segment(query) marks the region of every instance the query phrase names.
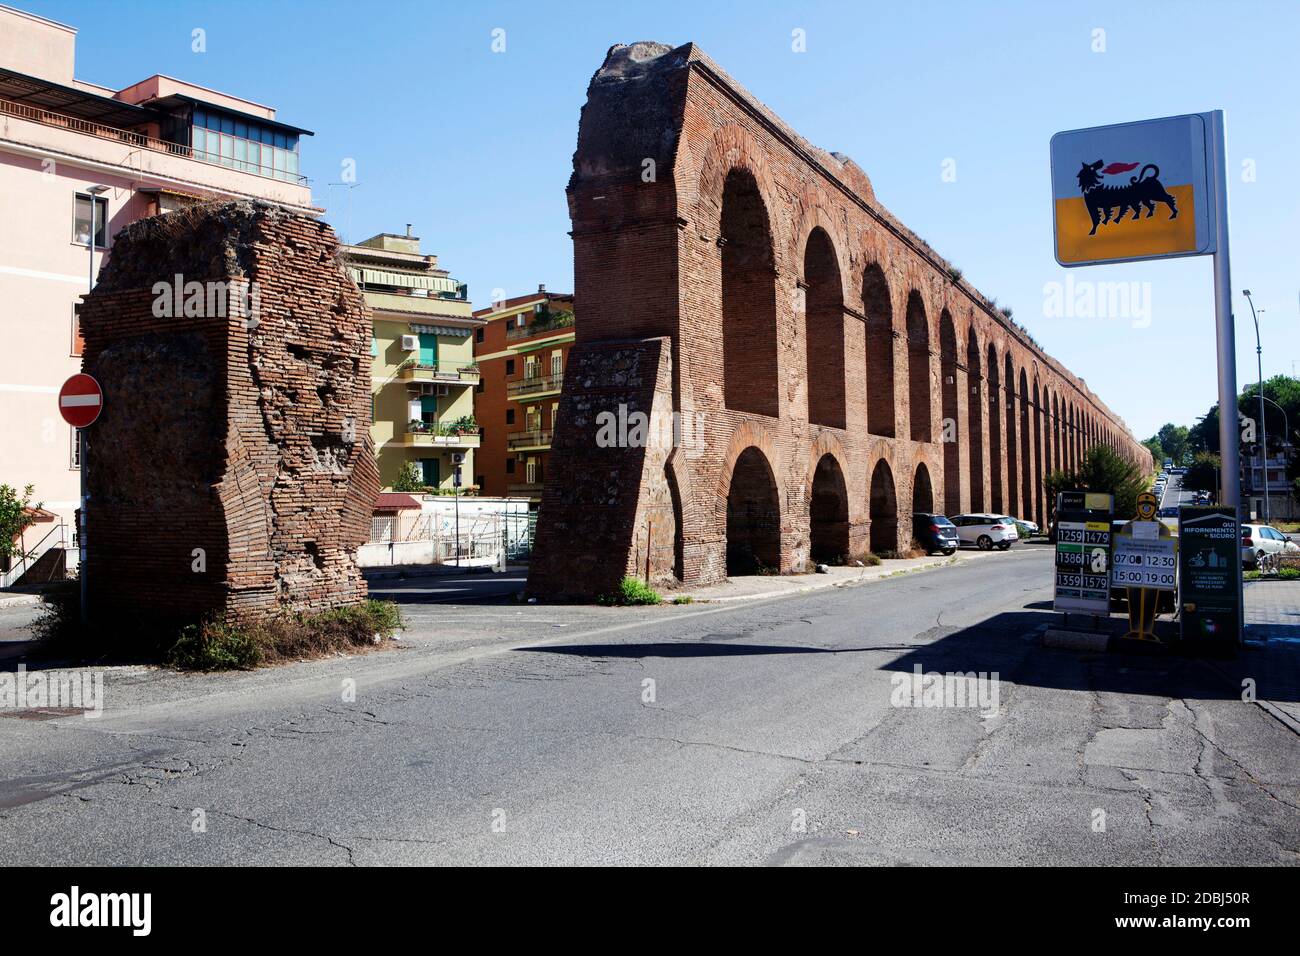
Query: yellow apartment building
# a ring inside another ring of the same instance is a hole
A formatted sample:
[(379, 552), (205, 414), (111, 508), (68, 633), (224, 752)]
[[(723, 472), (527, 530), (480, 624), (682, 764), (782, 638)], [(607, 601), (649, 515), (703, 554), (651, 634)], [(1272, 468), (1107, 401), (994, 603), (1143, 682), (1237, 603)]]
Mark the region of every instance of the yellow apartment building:
[(419, 237), (412, 236), (408, 225), (406, 235), (381, 234), (343, 249), (351, 273), (373, 314), (372, 356), (372, 433), (383, 489), (394, 490), (408, 462), (414, 464), (419, 483), (436, 493), (452, 494), (460, 475), (460, 493), (476, 493), (474, 456), (481, 443), (473, 396), (480, 377), (474, 357), (474, 334), (486, 321), (474, 316), (465, 285), (438, 267), (437, 256), (421, 254)]

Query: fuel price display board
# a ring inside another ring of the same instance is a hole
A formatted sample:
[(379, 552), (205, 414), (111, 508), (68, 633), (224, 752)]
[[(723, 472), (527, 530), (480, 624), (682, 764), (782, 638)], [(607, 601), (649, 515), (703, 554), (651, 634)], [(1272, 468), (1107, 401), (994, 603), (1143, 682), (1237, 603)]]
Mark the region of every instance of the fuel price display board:
[(1054, 609), (1058, 611), (1109, 614), (1110, 561), (1113, 509), (1113, 497), (1108, 494), (1067, 491), (1058, 493), (1056, 513), (1056, 547)]

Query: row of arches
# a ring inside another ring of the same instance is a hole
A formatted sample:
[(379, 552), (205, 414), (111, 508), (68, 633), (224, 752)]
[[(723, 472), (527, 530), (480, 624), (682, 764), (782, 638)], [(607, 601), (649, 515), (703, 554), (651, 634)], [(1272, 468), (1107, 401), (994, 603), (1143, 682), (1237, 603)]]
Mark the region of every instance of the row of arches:
[[(861, 313), (865, 334), (865, 368), (845, 368), (845, 316), (858, 310), (846, 307), (841, 261), (830, 233), (818, 223), (807, 232), (800, 254), (808, 422), (828, 427), (848, 428), (847, 382), (852, 374), (865, 376), (866, 434), (921, 443), (942, 442), (944, 500), (948, 508), (1004, 510), (1043, 523), (1045, 478), (1053, 470), (1076, 467), (1084, 449), (1101, 441), (1120, 451), (1128, 440), (1088, 410), (1081, 395), (1072, 403), (1065, 396), (1075, 390), (1052, 373), (1046, 383), (1026, 364), (1016, 365), (1011, 344), (982, 346), (973, 325), (966, 333), (964, 349), (949, 309), (939, 310), (939, 389), (931, 378), (931, 328), (922, 294), (915, 288), (907, 291), (901, 330), (895, 327), (893, 297), (885, 271), (877, 261), (864, 266)], [(720, 231), (723, 400), (727, 409), (776, 417), (781, 413), (778, 365), (778, 274), (772, 228), (764, 195), (752, 171), (737, 164), (726, 173), (722, 189)], [(905, 338), (904, 394), (898, 392), (895, 339)], [(907, 436), (898, 435), (900, 396), (906, 401)], [(933, 403), (938, 400), (938, 435)]]
[[(890, 463), (881, 457), (871, 471), (865, 508), (851, 510), (848, 484), (837, 456), (825, 452), (814, 465), (808, 500), (809, 559), (815, 563), (842, 564), (853, 552), (853, 518), (860, 523), (864, 513), (868, 523), (867, 547), (876, 554), (893, 552), (907, 545), (899, 536), (900, 526), (899, 497)], [(750, 445), (736, 457), (726, 490), (726, 573), (731, 576), (781, 568), (782, 532), (782, 498), (772, 465), (763, 449)], [(927, 465), (919, 462), (912, 477), (910, 499), (903, 516), (935, 510), (934, 490)]]

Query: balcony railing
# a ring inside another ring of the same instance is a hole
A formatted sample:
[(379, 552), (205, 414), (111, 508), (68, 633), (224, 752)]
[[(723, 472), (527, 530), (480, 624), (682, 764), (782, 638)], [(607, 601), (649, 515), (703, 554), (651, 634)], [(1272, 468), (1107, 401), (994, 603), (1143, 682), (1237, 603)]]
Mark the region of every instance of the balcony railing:
[(430, 383), (474, 385), (480, 380), (480, 371), (477, 363), (461, 363), (443, 362), (427, 363), (409, 362), (402, 365), (399, 371), (399, 378), (403, 381), (413, 383)]
[(521, 432), (507, 433), (507, 448), (513, 450), (528, 448), (546, 448), (550, 446), (552, 437), (552, 430), (537, 429)]
[(571, 330), (574, 326), (573, 318), (559, 321), (535, 321), (524, 326), (508, 328), (506, 336), (507, 341), (515, 341), (545, 334), (557, 334), (566, 330)]
[(541, 481), (531, 482), (507, 484), (507, 493), (510, 495), (535, 497), (540, 495), (543, 489), (543, 484)]
[[(85, 120), (0, 99), (0, 114), (12, 116), (49, 126), (61, 127), (80, 133), (119, 142), (136, 147), (169, 154), (209, 165), (231, 167), (226, 164), (208, 158), (209, 154), (195, 151), (191, 146), (162, 140), (140, 133), (95, 123)], [(264, 178), (274, 178), (304, 184), (308, 181), (305, 175), (276, 171), (273, 176)]]
[(510, 397), (537, 395), (562, 391), (563, 373), (551, 375), (527, 378), (514, 382), (508, 383), (507, 392)]
[(479, 448), (481, 443), (481, 435), (477, 429), (430, 423), (417, 423), (412, 422), (407, 424), (403, 437), (403, 444), (419, 447), (454, 448)]

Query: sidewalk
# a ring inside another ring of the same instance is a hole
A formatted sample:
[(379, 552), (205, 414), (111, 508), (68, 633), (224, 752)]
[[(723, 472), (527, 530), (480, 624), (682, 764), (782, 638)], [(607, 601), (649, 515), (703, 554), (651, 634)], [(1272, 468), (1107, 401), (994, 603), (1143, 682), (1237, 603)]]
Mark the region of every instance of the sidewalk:
[(1300, 729), (1300, 581), (1263, 578), (1243, 583), (1246, 646), (1262, 649), (1266, 654), (1267, 672), (1258, 676), (1258, 696), (1284, 712)]
[(830, 567), (827, 573), (809, 573), (793, 575), (752, 575), (730, 578), (718, 584), (669, 590), (663, 593), (666, 601), (689, 598), (692, 602), (719, 603), (763, 599), (837, 587), (849, 587), (900, 574), (952, 565), (971, 560), (1016, 560), (1017, 556), (1042, 551), (1037, 545), (1022, 545), (1008, 552), (967, 550), (963, 549), (950, 556), (936, 555), (916, 558), (883, 560), (880, 565), (869, 567)]

